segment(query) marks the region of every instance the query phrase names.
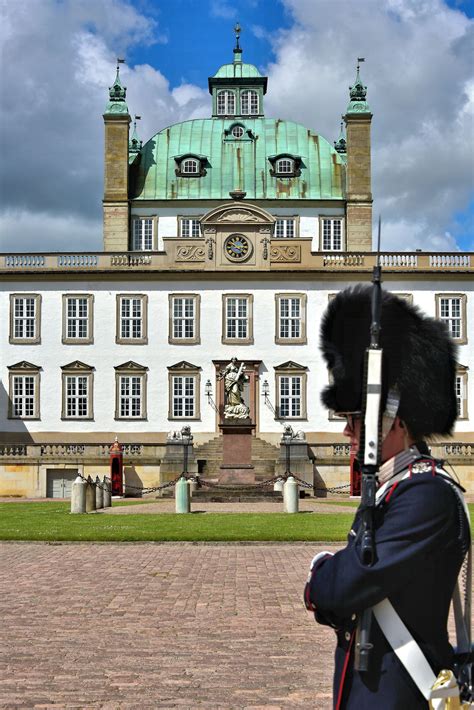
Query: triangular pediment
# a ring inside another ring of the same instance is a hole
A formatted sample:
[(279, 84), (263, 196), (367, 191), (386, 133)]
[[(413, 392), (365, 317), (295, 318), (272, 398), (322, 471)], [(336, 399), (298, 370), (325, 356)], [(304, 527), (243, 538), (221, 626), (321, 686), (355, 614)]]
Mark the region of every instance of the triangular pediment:
[(142, 372), (148, 370), (148, 367), (139, 364), (135, 362), (130, 360), (130, 361), (124, 363), (113, 368), (117, 371), (140, 371)]
[(193, 371), (201, 370), (201, 367), (192, 364), (184, 360), (166, 368), (170, 371), (184, 370)]
[(94, 367), (86, 364), (78, 360), (76, 360), (60, 368), (64, 371), (66, 370), (71, 371), (80, 371), (89, 372), (95, 369)]
[(469, 367), (458, 362), (456, 365), (456, 371), (459, 373), (463, 373), (468, 371)]
[(273, 367), (277, 371), (281, 370), (288, 371), (288, 370), (295, 371), (306, 371), (308, 368), (295, 362), (290, 360), (280, 365)]
[(9, 370), (33, 371), (37, 371), (41, 370), (41, 367), (33, 364), (27, 361), (23, 360), (13, 365), (9, 366), (8, 367)]

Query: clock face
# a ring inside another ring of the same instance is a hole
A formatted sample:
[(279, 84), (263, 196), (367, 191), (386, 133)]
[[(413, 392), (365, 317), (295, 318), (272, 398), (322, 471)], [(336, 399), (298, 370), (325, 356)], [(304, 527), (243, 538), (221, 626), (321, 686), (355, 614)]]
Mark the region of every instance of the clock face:
[(235, 234), (230, 236), (225, 240), (224, 247), (227, 258), (233, 261), (238, 261), (243, 262), (252, 254), (252, 246), (248, 239), (244, 236), (239, 234)]

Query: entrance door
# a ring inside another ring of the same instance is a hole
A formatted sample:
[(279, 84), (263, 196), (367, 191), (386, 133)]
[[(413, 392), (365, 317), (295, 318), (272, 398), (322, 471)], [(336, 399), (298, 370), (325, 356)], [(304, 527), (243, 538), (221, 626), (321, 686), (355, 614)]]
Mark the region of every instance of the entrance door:
[(66, 469), (47, 469), (47, 498), (71, 498), (72, 484), (78, 474), (78, 470)]

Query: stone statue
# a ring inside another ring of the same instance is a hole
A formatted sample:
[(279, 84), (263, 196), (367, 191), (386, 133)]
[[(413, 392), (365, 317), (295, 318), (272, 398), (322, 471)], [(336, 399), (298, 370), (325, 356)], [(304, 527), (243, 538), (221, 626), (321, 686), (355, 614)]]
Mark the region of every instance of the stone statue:
[(243, 361), (238, 369), (237, 364), (237, 358), (233, 357), (228, 365), (218, 374), (218, 379), (224, 379), (224, 419), (245, 419), (249, 418), (250, 411), (248, 406), (244, 403), (242, 395), (244, 383), (249, 379), (244, 372), (244, 365)]

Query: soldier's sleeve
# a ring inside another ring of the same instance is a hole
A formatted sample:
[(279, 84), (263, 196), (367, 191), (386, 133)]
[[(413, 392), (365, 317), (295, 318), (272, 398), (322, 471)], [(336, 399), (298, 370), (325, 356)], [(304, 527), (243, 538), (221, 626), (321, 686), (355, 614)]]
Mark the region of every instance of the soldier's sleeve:
[(386, 506), (381, 523), (375, 530), (376, 560), (371, 568), (362, 564), (359, 541), (322, 561), (309, 583), (308, 597), (316, 613), (316, 619), (323, 622), (327, 618), (333, 625), (336, 619), (343, 620), (381, 601), (405, 585), (411, 577), (419, 574), (427, 557), (435, 555), (438, 548), (457, 535), (454, 493), (446, 483), (430, 474), (420, 474), (415, 478), (400, 482)]

